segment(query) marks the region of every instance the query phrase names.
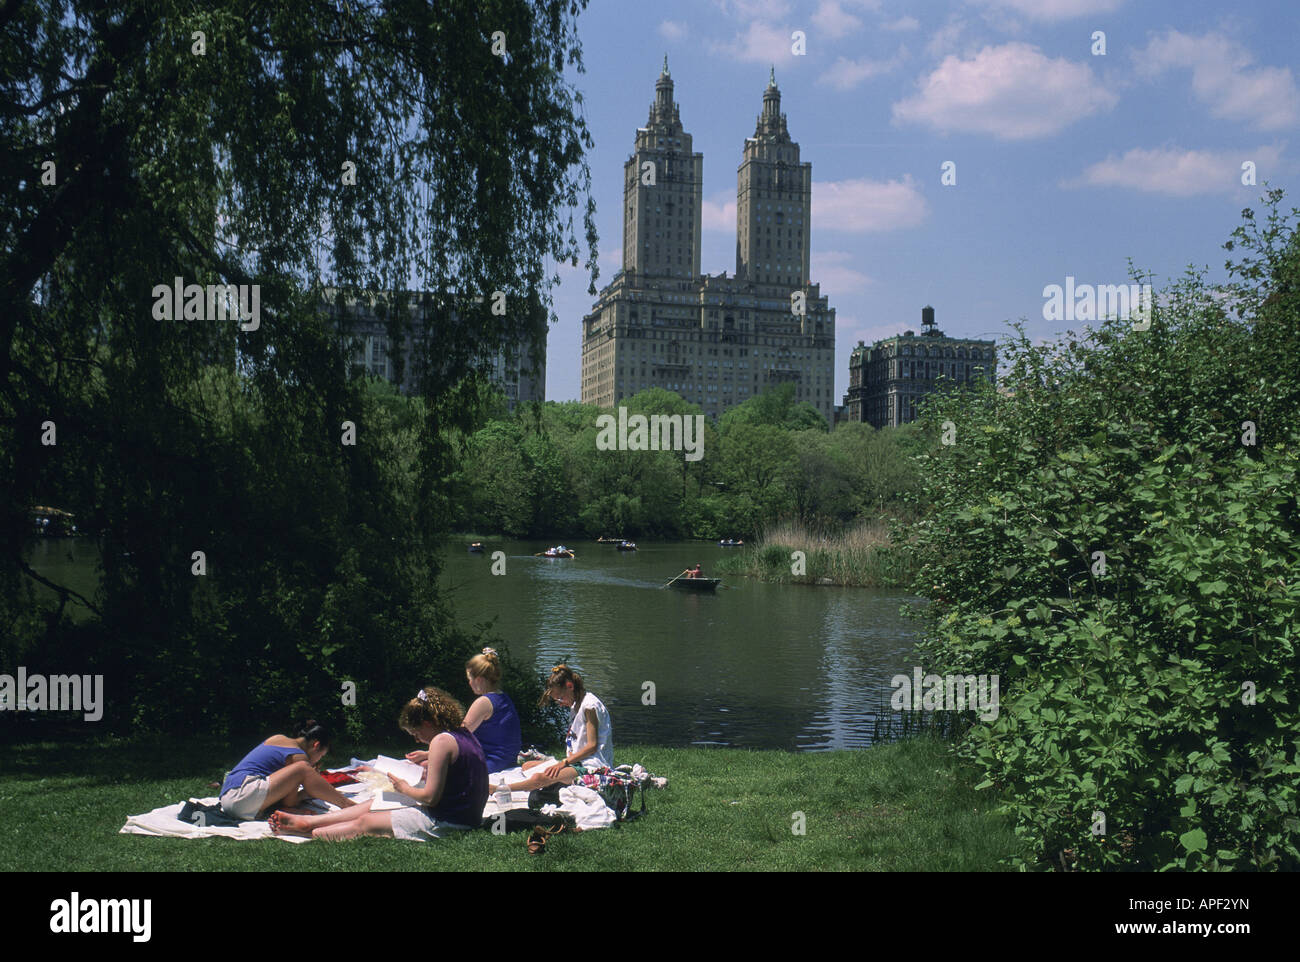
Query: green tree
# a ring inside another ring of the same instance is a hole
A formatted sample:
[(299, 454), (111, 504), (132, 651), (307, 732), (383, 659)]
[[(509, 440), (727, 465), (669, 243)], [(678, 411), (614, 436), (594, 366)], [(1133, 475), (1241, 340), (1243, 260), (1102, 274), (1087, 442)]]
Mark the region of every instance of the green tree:
[(826, 432), (817, 430), (794, 431), (792, 439), (797, 463), (797, 477), (791, 487), (796, 518), (810, 525), (829, 525), (847, 522), (856, 515), (857, 505), (853, 492), (853, 480), (849, 460)]
[[(135, 0), (109, 7), (84, 0), (48, 1), (0, 8), (0, 151), (6, 159), (0, 206), (5, 241), (0, 263), (0, 634), (21, 630), (25, 646), (45, 627), (41, 658), (103, 670), (111, 686), (110, 719), (124, 727), (255, 729), (331, 704), (355, 726), (390, 729), (397, 706), (421, 680), (456, 679), (473, 641), (453, 625), (436, 592), (434, 537), (451, 519), (456, 430), (474, 428), (475, 373), (501, 345), (544, 335), (549, 320), (552, 265), (584, 256), (572, 213), (580, 208), (593, 283), (596, 249), (579, 97), (562, 77), (566, 65), (582, 66), (575, 21), (583, 2), (486, 0), (423, 4), (349, 3), (343, 8), (222, 0), (203, 5)], [(322, 290), (399, 292), (388, 324), (397, 344), (411, 323), (400, 297), (409, 284), (443, 323), (414, 359), (425, 401), (409, 408), (351, 378), (342, 339), (321, 316)], [(68, 506), (100, 537), (104, 572), (93, 624), (83, 629), (30, 617), (26, 508), (40, 498)], [(185, 283), (255, 285), (261, 295), (257, 329), (230, 320), (157, 320), (155, 287), (180, 276)], [(359, 682), (357, 706), (341, 707), (340, 686)], [(45, 421), (58, 425), (58, 445), (40, 444)], [(195, 550), (206, 556), (206, 575), (195, 575)], [(505, 36), (505, 54), (492, 52), (495, 32)], [(345, 421), (355, 430), (356, 445), (343, 443)]]
[(817, 409), (807, 402), (794, 401), (795, 388), (792, 383), (784, 383), (752, 397), (723, 413), (719, 421), (720, 430), (724, 435), (735, 425), (741, 424), (778, 426), (794, 430), (817, 428), (828, 430), (827, 420)]

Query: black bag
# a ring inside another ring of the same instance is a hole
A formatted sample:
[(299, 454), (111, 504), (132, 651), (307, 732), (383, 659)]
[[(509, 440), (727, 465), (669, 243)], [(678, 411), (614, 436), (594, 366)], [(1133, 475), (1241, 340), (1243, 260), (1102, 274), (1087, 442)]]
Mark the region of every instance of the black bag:
[(219, 804), (205, 804), (186, 801), (177, 816), (179, 820), (201, 826), (237, 827), (242, 823), (238, 820), (233, 818), (222, 811)]
[(496, 827), (503, 819), (505, 832), (525, 830), (533, 830), (538, 828), (553, 829), (565, 828), (572, 829), (576, 828), (576, 822), (573, 816), (565, 813), (549, 815), (520, 808), (516, 808), (482, 818), (481, 828), (491, 831), (501, 831)]
[(545, 788), (530, 791), (527, 800), (528, 809), (532, 812), (539, 812), (545, 806), (551, 804), (560, 805), (560, 791), (561, 785), (557, 783)]

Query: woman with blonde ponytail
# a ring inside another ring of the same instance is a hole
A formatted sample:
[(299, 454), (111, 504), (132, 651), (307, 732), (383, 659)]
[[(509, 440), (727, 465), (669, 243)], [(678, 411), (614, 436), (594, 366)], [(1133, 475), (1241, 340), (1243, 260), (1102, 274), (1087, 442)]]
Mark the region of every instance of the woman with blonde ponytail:
[[(501, 669), (499, 655), (493, 648), (485, 647), (481, 653), (470, 658), (465, 667), (467, 680), (476, 697), (465, 714), (464, 727), (473, 733), (481, 744), (489, 774), (516, 767), (521, 744), (520, 718), (511, 699), (500, 690)], [(413, 752), (406, 757), (417, 764), (422, 764), (421, 752)]]

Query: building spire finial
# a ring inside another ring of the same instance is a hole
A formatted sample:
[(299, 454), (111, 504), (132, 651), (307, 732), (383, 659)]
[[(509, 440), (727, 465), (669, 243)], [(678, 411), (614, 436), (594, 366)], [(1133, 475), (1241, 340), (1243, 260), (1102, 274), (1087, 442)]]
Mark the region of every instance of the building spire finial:
[(774, 63), (771, 67), (770, 72), (769, 86), (776, 86), (774, 72)]
[(666, 52), (665, 52), (662, 72), (664, 76), (669, 76), (668, 60), (668, 56)]

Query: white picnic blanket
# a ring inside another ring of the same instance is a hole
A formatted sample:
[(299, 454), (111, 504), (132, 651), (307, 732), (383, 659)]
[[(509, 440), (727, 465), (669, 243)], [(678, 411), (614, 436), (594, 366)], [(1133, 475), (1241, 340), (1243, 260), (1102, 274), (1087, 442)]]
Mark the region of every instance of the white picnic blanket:
[[(251, 840), (267, 838), (278, 838), (292, 842), (302, 842), (312, 840), (306, 837), (274, 834), (267, 820), (241, 822), (238, 826), (223, 826), (194, 823), (180, 820), (177, 816), (185, 803), (177, 803), (155, 809), (147, 813), (129, 817), (118, 834), (131, 834), (188, 838), (225, 837), (241, 840)], [(190, 798), (192, 803), (215, 805), (218, 801), (217, 797), (200, 799)]]
[[(186, 838), (225, 837), (241, 840), (277, 838), (292, 842), (312, 841), (306, 837), (273, 833), (267, 820), (244, 821), (237, 826), (222, 826), (182, 821), (177, 817), (184, 803), (174, 803), (140, 815), (129, 816), (119, 833)], [(560, 807), (548, 806), (542, 810), (548, 814), (559, 811), (572, 815), (578, 827), (587, 830), (607, 827), (616, 820), (615, 815), (596, 791), (580, 786), (570, 786), (560, 789)], [(340, 792), (359, 801), (372, 800), (371, 811), (389, 810), (416, 803), (405, 795), (377, 790), (375, 785), (363, 781), (337, 787)], [(491, 817), (508, 809), (527, 808), (528, 792), (514, 792), (509, 806), (502, 806), (490, 795), (484, 810), (484, 817)], [(364, 763), (378, 770), (390, 770), (400, 775), (410, 774), (401, 767), (412, 763), (380, 756)], [(492, 776), (492, 784), (522, 781), (528, 775), (517, 767)], [(216, 805), (218, 797), (188, 800), (196, 804)], [(323, 811), (334, 810), (335, 806), (317, 801)]]

